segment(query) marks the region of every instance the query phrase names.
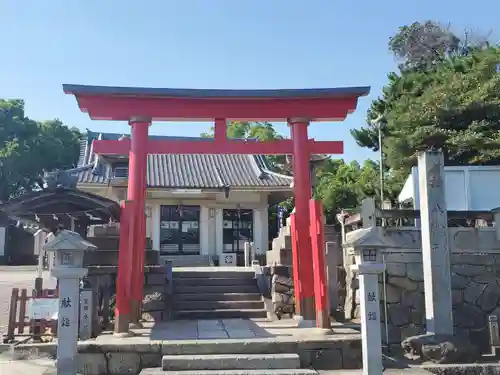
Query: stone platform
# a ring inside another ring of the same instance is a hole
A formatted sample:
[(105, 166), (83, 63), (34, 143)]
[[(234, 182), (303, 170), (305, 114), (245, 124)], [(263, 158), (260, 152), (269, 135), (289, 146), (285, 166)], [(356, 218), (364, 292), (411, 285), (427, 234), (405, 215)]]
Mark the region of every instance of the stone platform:
[[(174, 321), (147, 325), (142, 329), (133, 330), (137, 336), (125, 338), (116, 337), (110, 332), (106, 332), (95, 339), (78, 342), (78, 368), (81, 375), (112, 375), (137, 374), (144, 368), (161, 367), (163, 355), (186, 355), (261, 354), (292, 353), (299, 354), (301, 368), (329, 369), (358, 369), (362, 367), (361, 334), (351, 327), (338, 324), (332, 325), (332, 333), (327, 335), (313, 328), (297, 328), (297, 322), (293, 320), (285, 320), (273, 322), (262, 320), (234, 319), (218, 320)], [(55, 355), (57, 343), (20, 345), (13, 350), (19, 354), (37, 351), (37, 355), (49, 354)]]

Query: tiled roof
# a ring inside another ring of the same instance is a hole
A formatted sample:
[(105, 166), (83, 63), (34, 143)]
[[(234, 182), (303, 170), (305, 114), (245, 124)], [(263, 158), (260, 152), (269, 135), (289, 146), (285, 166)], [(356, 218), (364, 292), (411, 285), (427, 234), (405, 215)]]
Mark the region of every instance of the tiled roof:
[[(278, 174), (270, 171), (267, 166), (265, 157), (260, 155), (231, 155), (171, 154), (153, 154), (148, 156), (147, 167), (147, 183), (149, 187), (162, 188), (173, 188), (218, 189), (226, 187), (235, 188), (289, 188), (292, 181), (291, 177)], [(96, 155), (92, 154), (91, 145), (94, 139), (112, 140), (121, 138), (122, 134), (88, 132), (86, 137), (81, 144), (79, 166), (89, 166), (78, 173), (78, 182), (88, 184), (108, 184), (111, 174), (111, 169), (109, 165), (99, 162), (95, 168)], [(177, 139), (191, 139), (195, 140), (198, 138), (178, 137), (152, 136), (150, 138)]]

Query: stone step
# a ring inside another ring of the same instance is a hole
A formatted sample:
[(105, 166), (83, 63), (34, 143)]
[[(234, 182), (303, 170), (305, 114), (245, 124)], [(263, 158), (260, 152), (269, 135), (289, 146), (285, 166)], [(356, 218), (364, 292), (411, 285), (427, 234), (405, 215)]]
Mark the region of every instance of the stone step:
[(208, 267), (210, 264), (210, 260), (208, 256), (200, 255), (184, 255), (180, 256), (174, 255), (160, 255), (160, 258), (163, 265), (166, 260), (172, 263), (172, 267)]
[(256, 280), (253, 278), (229, 278), (223, 277), (211, 278), (213, 277), (202, 278), (196, 277), (198, 278), (174, 278), (173, 283), (174, 285), (191, 286), (205, 285), (206, 286), (216, 286), (239, 285), (256, 285)]
[(262, 297), (259, 293), (208, 293), (200, 294), (197, 293), (193, 294), (179, 294), (175, 295), (175, 300), (178, 301), (260, 301)]
[(265, 309), (252, 309), (248, 310), (230, 309), (219, 309), (209, 310), (203, 309), (205, 310), (176, 310), (174, 314), (176, 319), (183, 319), (187, 320), (194, 319), (233, 319), (244, 318), (248, 319), (261, 318), (267, 318), (267, 313)]
[(287, 236), (291, 236), (291, 227), (286, 225), (280, 228), (279, 235)]
[(164, 355), (162, 358), (162, 367), (164, 371), (207, 370), (245, 370), (268, 369), (296, 369), (300, 368), (300, 360), (298, 354), (247, 354), (243, 355), (237, 354), (227, 354), (225, 355)]
[(189, 286), (177, 285), (174, 281), (173, 286), (175, 294), (205, 294), (234, 293), (258, 293), (258, 289), (257, 285), (226, 285), (222, 286), (218, 285), (207, 285)]
[(117, 250), (119, 247), (119, 237), (89, 237), (86, 239), (97, 247), (97, 250)]
[(200, 278), (204, 279), (209, 278), (219, 278), (242, 279), (255, 279), (255, 271), (230, 271), (204, 270), (196, 271), (188, 270), (190, 271), (178, 270), (173, 269), (173, 279), (186, 279)]
[[(83, 264), (85, 267), (90, 266), (118, 266), (118, 258), (119, 250), (100, 250), (98, 251), (87, 251), (84, 255)], [(159, 263), (158, 252), (154, 250), (145, 250), (145, 266), (156, 265)]]
[(204, 300), (206, 301), (175, 301), (174, 305), (176, 310), (181, 310), (185, 311), (192, 310), (215, 310), (219, 309), (240, 310), (264, 309), (264, 301), (222, 301), (214, 300), (210, 301)]
[(141, 371), (139, 375), (318, 375), (317, 371), (309, 369), (262, 369), (254, 370), (250, 369), (240, 370), (198, 370), (176, 371), (170, 371), (166, 372), (159, 368), (148, 368)]

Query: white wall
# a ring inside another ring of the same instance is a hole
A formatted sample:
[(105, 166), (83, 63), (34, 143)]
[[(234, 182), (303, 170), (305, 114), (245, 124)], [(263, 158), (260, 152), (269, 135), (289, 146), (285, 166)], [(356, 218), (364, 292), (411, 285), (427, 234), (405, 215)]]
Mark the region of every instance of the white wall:
[(253, 222), (254, 228), (253, 227), (254, 235), (254, 250), (256, 254), (264, 254), (268, 249), (268, 207), (267, 205), (254, 210)]
[[(445, 194), (447, 210), (489, 210), (500, 207), (500, 195), (496, 192), (497, 188), (500, 184), (500, 166), (459, 166), (455, 167), (445, 167)], [(413, 198), (414, 207), (419, 208), (419, 193), (418, 168), (414, 167), (411, 174), (408, 178), (401, 193), (397, 199), (402, 202)]]
[[(146, 211), (148, 215), (146, 221), (146, 235), (151, 238), (153, 250), (160, 251), (160, 205), (199, 205), (201, 209), (200, 214), (200, 250), (203, 255), (216, 255), (223, 250), (223, 209), (234, 209), (238, 208), (254, 210), (254, 229), (254, 245), (258, 253), (265, 253), (268, 246), (268, 206), (267, 202), (268, 192), (256, 191), (245, 191), (231, 190), (227, 198), (224, 192), (215, 192), (205, 191), (195, 194), (189, 193), (189, 189), (185, 194), (177, 194), (167, 190), (157, 189), (149, 189), (147, 193)], [(111, 189), (82, 184), (81, 189), (119, 201), (126, 198), (126, 188), (114, 186)], [(4, 248), (0, 245), (0, 256)]]
[(203, 204), (200, 208), (200, 221), (199, 225), (200, 245), (200, 251), (201, 255), (210, 255), (210, 239), (209, 216), (209, 208)]
[(227, 199), (223, 193), (214, 193), (210, 195), (199, 196), (189, 196), (189, 195), (177, 197), (169, 196), (165, 193), (165, 198), (159, 198), (161, 192), (156, 192), (156, 198), (148, 198), (146, 205), (151, 208), (150, 210), (151, 215), (147, 219), (147, 232), (151, 237), (154, 250), (160, 251), (160, 205), (200, 205), (200, 251), (202, 255), (216, 255), (222, 252), (223, 246), (223, 209), (235, 209), (237, 208), (254, 210), (253, 221), (254, 219), (254, 245), (259, 253), (263, 253), (267, 250), (268, 242), (268, 216), (267, 193), (247, 191), (232, 191)]
[(151, 234), (152, 246), (153, 250), (159, 251), (160, 249), (160, 205), (156, 203), (148, 205), (151, 207), (151, 216), (152, 217), (148, 218), (151, 223)]

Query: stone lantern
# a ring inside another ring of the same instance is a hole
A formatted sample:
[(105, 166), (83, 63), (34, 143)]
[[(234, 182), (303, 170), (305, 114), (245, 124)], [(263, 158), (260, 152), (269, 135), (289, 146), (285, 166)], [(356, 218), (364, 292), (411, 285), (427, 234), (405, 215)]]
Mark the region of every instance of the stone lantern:
[(357, 230), (347, 233), (346, 237), (346, 241), (344, 245), (349, 255), (354, 255), (355, 260), (355, 264), (351, 266), (351, 270), (358, 274), (360, 297), (360, 303), (362, 338), (363, 364), (363, 373), (367, 375), (382, 375), (383, 371), (382, 360), (382, 346), (380, 316), (379, 283), (378, 284), (379, 275), (385, 271), (385, 264), (383, 264), (381, 250), (388, 247), (379, 232), (383, 228), (372, 227)]
[(85, 251), (95, 250), (96, 246), (82, 238), (78, 233), (66, 230), (62, 230), (52, 240), (44, 245), (42, 249), (54, 255), (55, 260), (54, 265), (51, 269), (51, 275), (59, 280), (59, 287), (58, 294), (59, 300), (58, 321), (57, 374), (77, 375), (77, 370), (76, 360), (77, 352), (78, 331), (79, 321), (79, 293), (80, 279), (87, 275), (87, 269), (83, 267), (83, 259)]

